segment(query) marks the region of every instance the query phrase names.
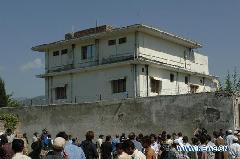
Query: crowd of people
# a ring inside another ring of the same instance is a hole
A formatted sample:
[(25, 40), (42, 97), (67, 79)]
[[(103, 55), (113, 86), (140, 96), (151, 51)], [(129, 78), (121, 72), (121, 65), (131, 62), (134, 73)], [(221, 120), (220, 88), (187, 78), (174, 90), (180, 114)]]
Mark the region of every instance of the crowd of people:
[[(53, 140), (47, 129), (44, 129), (40, 135), (36, 131), (33, 135), (31, 143), (29, 142), (26, 134), (20, 135), (16, 135), (8, 128), (5, 133), (0, 134), (0, 159), (240, 159), (240, 132), (229, 130), (224, 133), (222, 129), (213, 132), (212, 136), (203, 128), (194, 130), (191, 140), (180, 132), (176, 133), (170, 133), (163, 131), (159, 134), (150, 134), (146, 135), (140, 134), (136, 135), (133, 131), (126, 136), (123, 132), (121, 135), (117, 135), (113, 137), (109, 135), (99, 135), (98, 139), (94, 140), (95, 135), (93, 131), (88, 131), (85, 136), (85, 140), (81, 142), (76, 138), (75, 138), (63, 131), (58, 133)], [(191, 145), (200, 146), (219, 146), (224, 145), (228, 147), (227, 151), (179, 151), (178, 146), (192, 146)], [(31, 152), (28, 151), (28, 145), (31, 145)]]

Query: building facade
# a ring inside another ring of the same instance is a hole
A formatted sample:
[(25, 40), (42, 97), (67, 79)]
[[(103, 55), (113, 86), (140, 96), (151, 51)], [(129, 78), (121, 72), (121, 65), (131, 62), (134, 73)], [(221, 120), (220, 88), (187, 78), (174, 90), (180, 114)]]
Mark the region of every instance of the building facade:
[(41, 45), (33, 47), (32, 50), (45, 53), (45, 73), (37, 76), (45, 79), (45, 89), (46, 97), (50, 104), (66, 102), (69, 103), (119, 99), (151, 96), (160, 95), (171, 95), (215, 91), (217, 87), (217, 78), (209, 74), (208, 65), (208, 57), (194, 51), (202, 46), (198, 43), (146, 25), (138, 24), (129, 26), (120, 28), (115, 28), (106, 25), (88, 29), (73, 33), (65, 34), (65, 39), (60, 41)]

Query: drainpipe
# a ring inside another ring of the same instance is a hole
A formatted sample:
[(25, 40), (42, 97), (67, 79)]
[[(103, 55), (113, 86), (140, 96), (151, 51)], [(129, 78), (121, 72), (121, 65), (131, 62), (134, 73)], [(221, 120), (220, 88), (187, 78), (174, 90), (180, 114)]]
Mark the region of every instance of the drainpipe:
[(149, 66), (147, 65), (145, 65), (146, 71), (146, 75), (147, 89), (147, 98), (149, 95)]
[(71, 72), (70, 77), (71, 85), (70, 89), (72, 90), (70, 90), (71, 94), (71, 104), (73, 101), (73, 74)]
[(138, 40), (138, 36), (139, 32), (137, 30), (135, 33), (135, 52), (134, 56), (135, 58), (133, 59), (138, 58), (138, 56), (139, 52), (138, 54), (139, 49)]
[(177, 72), (176, 84), (177, 86), (177, 92), (179, 95), (179, 80), (178, 82), (179, 78), (179, 72)]
[(74, 68), (74, 64), (75, 56), (75, 44), (72, 44), (72, 68)]

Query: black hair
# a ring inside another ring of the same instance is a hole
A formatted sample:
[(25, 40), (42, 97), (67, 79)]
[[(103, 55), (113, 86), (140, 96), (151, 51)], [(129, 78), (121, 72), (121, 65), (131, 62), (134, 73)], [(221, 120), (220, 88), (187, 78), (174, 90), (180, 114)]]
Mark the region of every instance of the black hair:
[(167, 139), (171, 139), (171, 135), (169, 134), (167, 134)]
[(106, 136), (106, 141), (110, 141), (111, 140), (111, 136), (109, 135)]
[(12, 143), (12, 149), (15, 153), (22, 152), (24, 148), (24, 141), (21, 139), (14, 139)]
[(181, 137), (182, 135), (182, 133), (180, 131), (177, 135)]
[(129, 137), (130, 140), (134, 140), (135, 138), (135, 133), (133, 132), (131, 132), (128, 137)]
[(59, 132), (56, 136), (57, 137), (61, 137), (65, 139), (67, 141), (68, 140), (68, 136), (65, 131), (63, 131)]
[(130, 140), (126, 140), (123, 142), (123, 146), (125, 151), (131, 148), (131, 149), (135, 149), (135, 147), (134, 143)]
[(143, 143), (144, 145), (144, 143), (148, 145), (146, 146), (150, 146), (151, 144), (151, 138), (148, 136), (144, 136), (142, 141)]
[(206, 135), (206, 139), (209, 141), (211, 141), (211, 136), (210, 135)]
[(188, 141), (188, 137), (186, 136), (184, 136), (182, 140), (183, 140), (184, 143), (187, 143)]

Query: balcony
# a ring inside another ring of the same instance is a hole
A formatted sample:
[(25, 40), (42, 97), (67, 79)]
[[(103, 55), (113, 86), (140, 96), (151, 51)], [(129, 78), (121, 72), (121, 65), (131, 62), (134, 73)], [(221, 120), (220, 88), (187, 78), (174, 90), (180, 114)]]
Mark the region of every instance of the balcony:
[(70, 64), (61, 66), (51, 67), (51, 68), (46, 70), (46, 73), (58, 72), (70, 70), (74, 68), (73, 64)]
[(128, 53), (118, 54), (116, 55), (112, 55), (107, 58), (103, 58), (102, 60), (102, 64), (107, 64), (119, 62), (130, 60), (133, 60), (134, 58), (134, 53), (132, 52), (126, 52)]

